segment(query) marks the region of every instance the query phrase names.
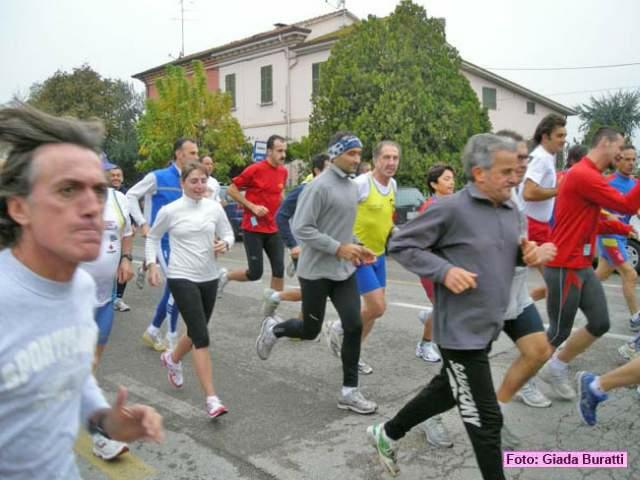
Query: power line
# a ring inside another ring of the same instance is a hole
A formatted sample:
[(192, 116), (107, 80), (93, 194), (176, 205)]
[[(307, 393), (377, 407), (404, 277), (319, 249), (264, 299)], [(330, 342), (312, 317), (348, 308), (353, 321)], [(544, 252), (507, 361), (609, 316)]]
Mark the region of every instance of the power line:
[(636, 89), (640, 89), (640, 84), (635, 86), (631, 86), (613, 87), (598, 89), (591, 90), (573, 91), (565, 92), (547, 93), (543, 95), (547, 96), (552, 96), (569, 95), (573, 94), (592, 93), (607, 91), (613, 90)]
[(558, 67), (509, 67), (505, 68), (491, 67), (483, 67), (489, 70), (512, 71), (556, 71), (577, 70), (600, 69), (615, 68), (632, 66), (636, 66), (640, 65), (640, 62), (633, 62), (635, 63), (612, 64), (606, 65), (584, 66)]

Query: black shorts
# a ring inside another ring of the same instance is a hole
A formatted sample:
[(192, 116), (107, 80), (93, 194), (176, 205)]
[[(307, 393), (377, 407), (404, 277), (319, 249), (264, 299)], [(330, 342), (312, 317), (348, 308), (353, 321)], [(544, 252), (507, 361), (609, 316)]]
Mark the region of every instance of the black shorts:
[(511, 339), (514, 343), (519, 339), (530, 334), (540, 332), (544, 332), (544, 327), (540, 316), (535, 304), (532, 303), (524, 309), (516, 319), (510, 320), (505, 320), (503, 330)]

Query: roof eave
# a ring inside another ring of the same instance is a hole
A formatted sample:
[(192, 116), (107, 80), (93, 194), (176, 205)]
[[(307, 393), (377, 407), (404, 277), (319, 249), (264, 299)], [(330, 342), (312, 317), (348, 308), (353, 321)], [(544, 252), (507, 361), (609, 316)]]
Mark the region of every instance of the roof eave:
[[(277, 29), (248, 37), (247, 39), (228, 43), (219, 47), (216, 47), (192, 54), (132, 75), (132, 78), (144, 81), (145, 77), (161, 72), (169, 65), (182, 65), (187, 64), (194, 60), (205, 60), (212, 57), (227, 56), (238, 50), (242, 50), (251, 49), (252, 44), (259, 48), (266, 42), (272, 42), (274, 37), (279, 39), (295, 37), (300, 41), (293, 41), (293, 43), (301, 43), (312, 30), (295, 25), (290, 25), (281, 29)], [(292, 43), (289, 39), (288, 43)]]
[(462, 59), (462, 69), (468, 72), (494, 82), (499, 85), (514, 91), (551, 109), (567, 116), (578, 115), (575, 110), (518, 84), (476, 65)]

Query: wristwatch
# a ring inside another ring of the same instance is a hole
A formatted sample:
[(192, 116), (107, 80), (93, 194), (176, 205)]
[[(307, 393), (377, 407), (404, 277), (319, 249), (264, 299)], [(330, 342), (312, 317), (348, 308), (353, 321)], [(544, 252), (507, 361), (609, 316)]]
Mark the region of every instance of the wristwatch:
[(126, 253), (121, 255), (121, 261), (124, 258), (128, 259), (131, 263), (133, 260), (133, 258), (131, 254)]
[(106, 411), (98, 414), (95, 419), (90, 419), (88, 425), (88, 432), (93, 435), (94, 434), (100, 434), (108, 439), (112, 439), (108, 434), (104, 428), (104, 421), (107, 415)]

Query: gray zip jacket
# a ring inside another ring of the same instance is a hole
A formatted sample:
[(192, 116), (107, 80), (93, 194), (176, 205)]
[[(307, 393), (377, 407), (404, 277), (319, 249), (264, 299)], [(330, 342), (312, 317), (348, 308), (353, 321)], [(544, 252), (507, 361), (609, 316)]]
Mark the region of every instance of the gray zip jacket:
[(292, 226), (294, 235), (302, 247), (296, 273), (303, 279), (314, 280), (323, 278), (338, 281), (346, 280), (356, 271), (353, 264), (336, 256), (339, 245), (354, 242), (353, 229), (358, 203), (357, 187), (347, 174), (332, 163), (327, 169), (306, 186), (300, 196)]
[[(502, 331), (505, 310), (509, 302), (510, 291), (516, 265), (520, 254), (519, 237), (519, 211), (509, 199), (497, 207), (470, 182), (460, 191), (453, 195), (439, 199), (423, 214), (405, 224), (391, 238), (388, 249), (392, 257), (411, 272), (435, 281), (434, 340), (440, 346), (448, 349), (463, 350), (485, 349)], [(443, 285), (446, 273), (454, 266), (476, 273), (477, 287), (456, 295)]]

